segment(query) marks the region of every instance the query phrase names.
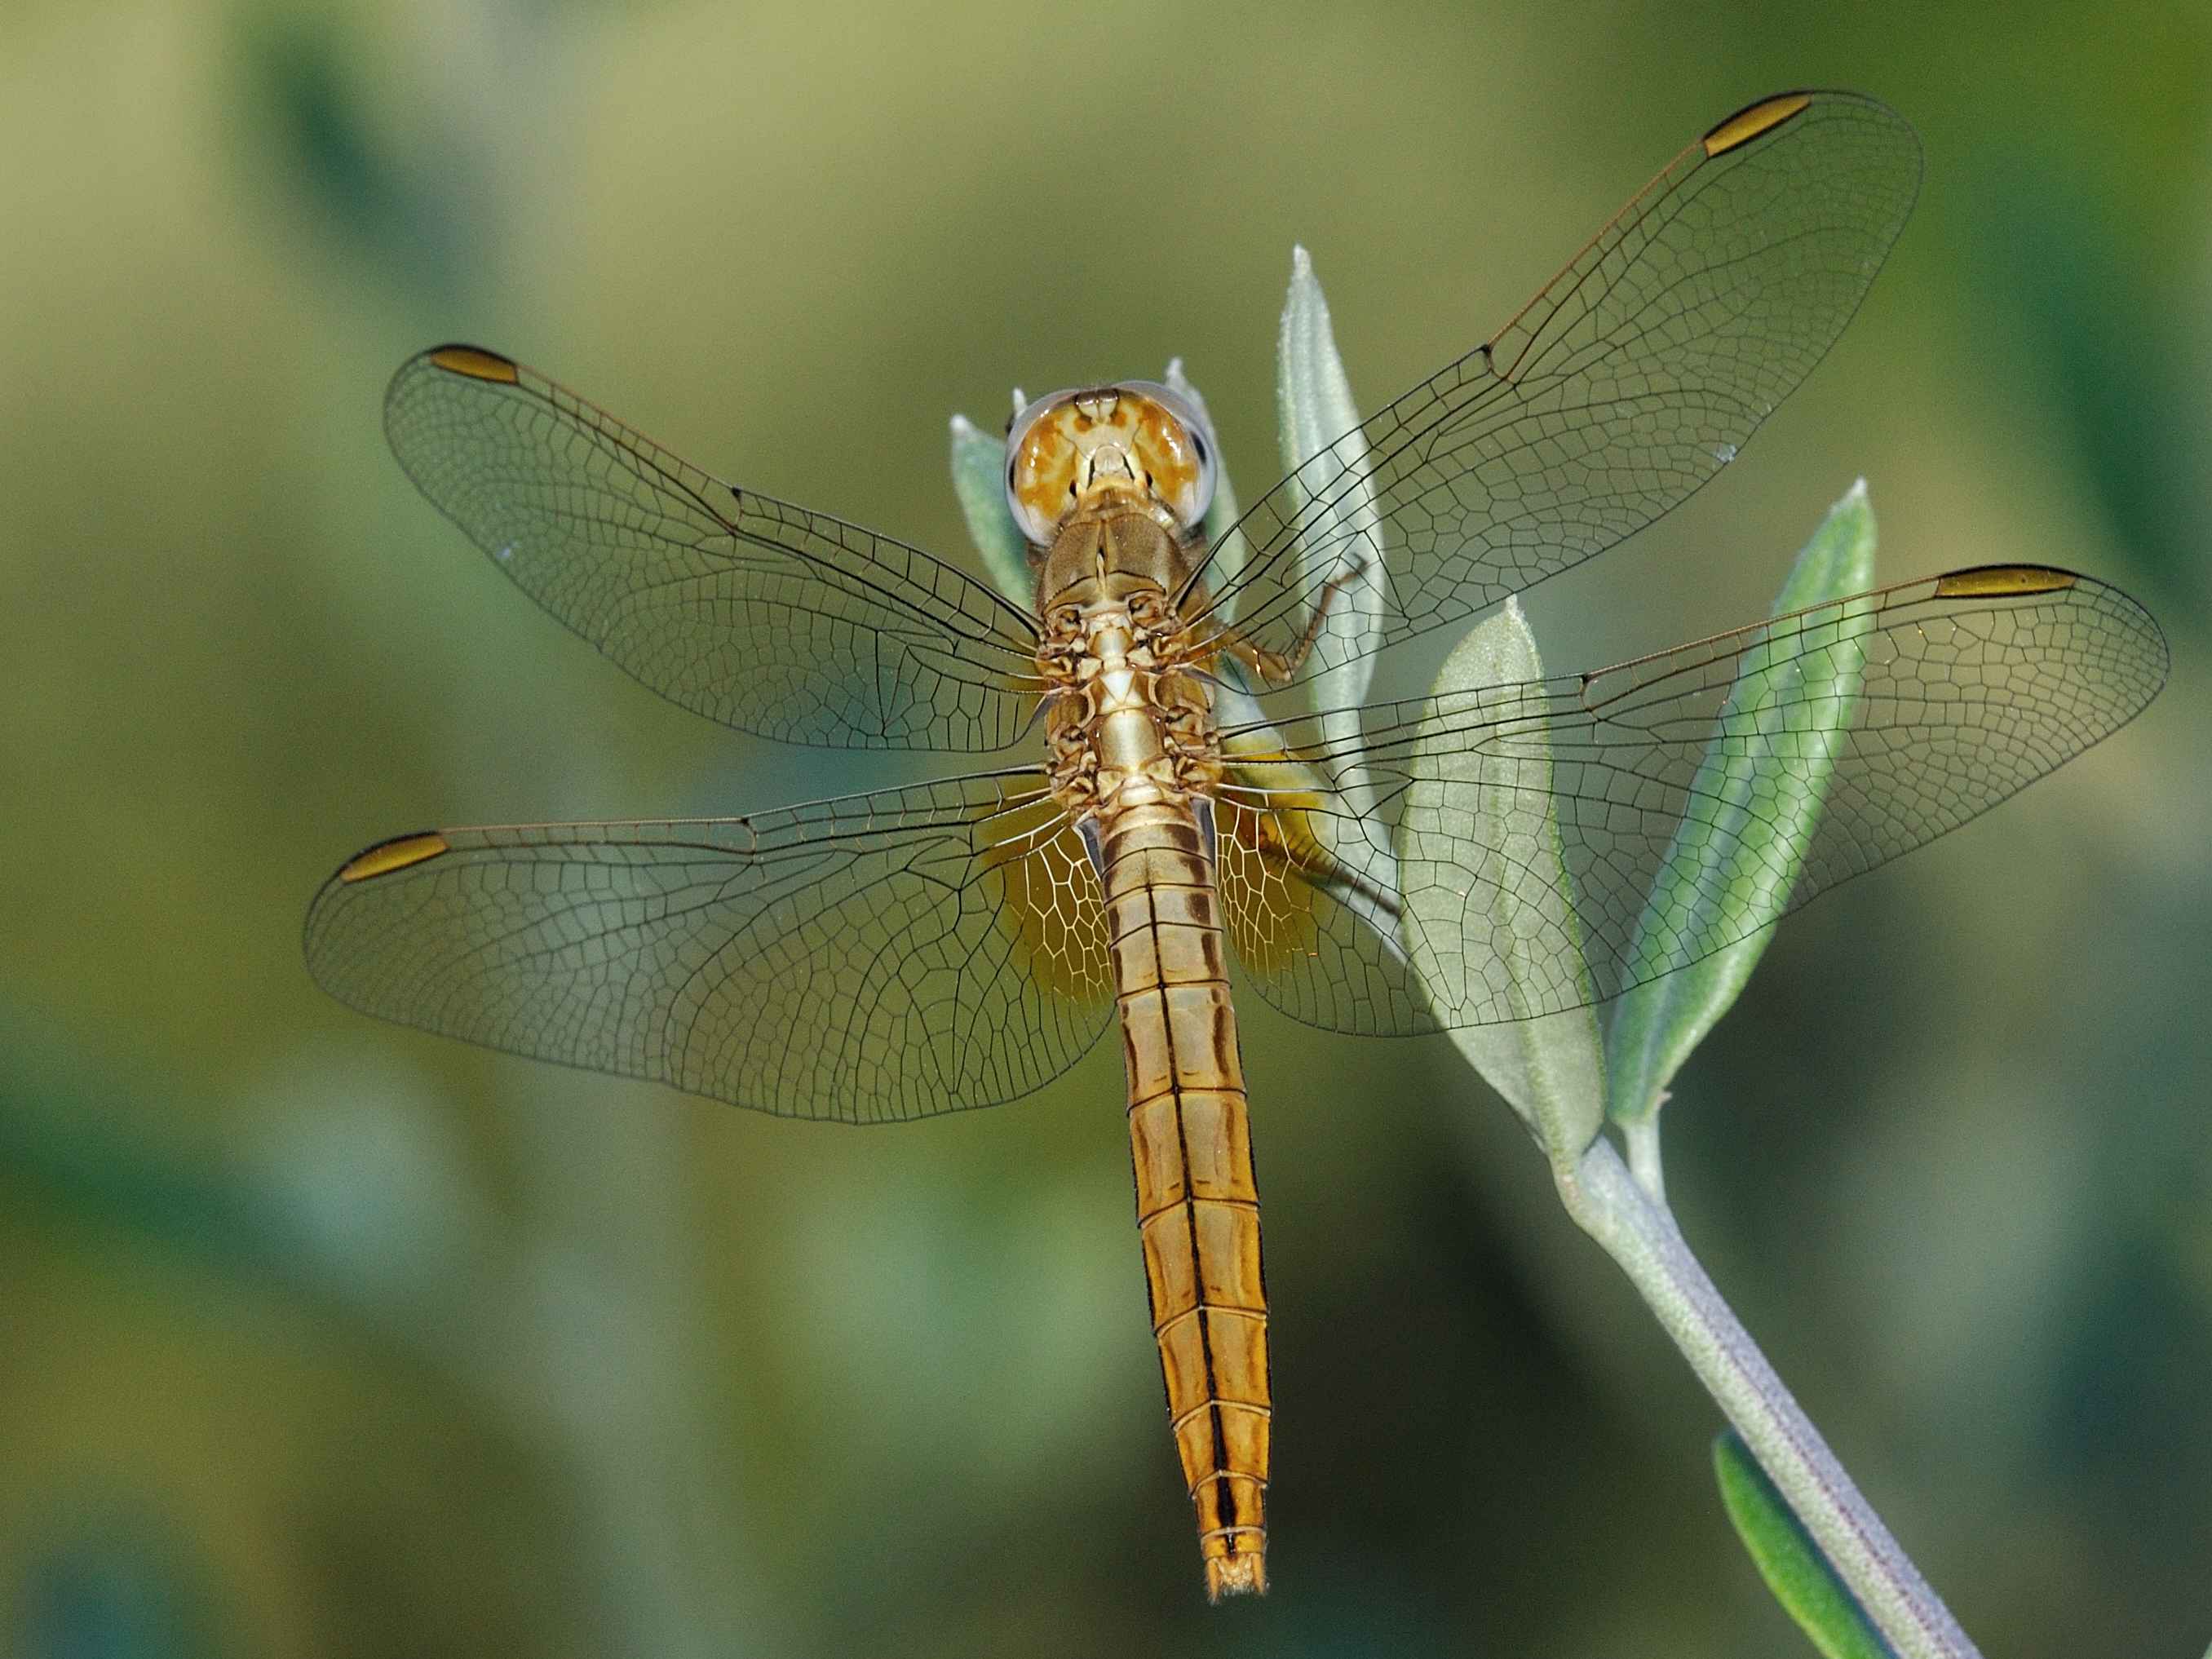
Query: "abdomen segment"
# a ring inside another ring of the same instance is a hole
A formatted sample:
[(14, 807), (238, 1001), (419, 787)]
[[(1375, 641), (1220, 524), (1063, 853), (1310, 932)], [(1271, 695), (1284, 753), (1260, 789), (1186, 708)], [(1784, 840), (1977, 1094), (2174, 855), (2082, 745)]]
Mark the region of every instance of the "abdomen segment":
[(1164, 800), (1124, 810), (1103, 832), (1106, 900), (1125, 1050), (1138, 1214), (1152, 1315), (1175, 1437), (1196, 1512), (1209, 1595), (1265, 1591), (1265, 1501), (1271, 1418), (1258, 1208), (1249, 1145), (1248, 1113), (1212, 867), (1188, 805)]

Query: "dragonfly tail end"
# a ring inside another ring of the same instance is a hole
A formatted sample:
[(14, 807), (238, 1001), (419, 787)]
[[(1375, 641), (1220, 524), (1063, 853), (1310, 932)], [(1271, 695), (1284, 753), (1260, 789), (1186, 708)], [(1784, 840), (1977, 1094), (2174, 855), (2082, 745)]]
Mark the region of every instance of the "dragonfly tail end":
[(1249, 1594), (1264, 1595), (1267, 1589), (1264, 1553), (1248, 1549), (1239, 1553), (1207, 1557), (1205, 1563), (1206, 1588), (1209, 1602), (1218, 1602), (1225, 1596)]

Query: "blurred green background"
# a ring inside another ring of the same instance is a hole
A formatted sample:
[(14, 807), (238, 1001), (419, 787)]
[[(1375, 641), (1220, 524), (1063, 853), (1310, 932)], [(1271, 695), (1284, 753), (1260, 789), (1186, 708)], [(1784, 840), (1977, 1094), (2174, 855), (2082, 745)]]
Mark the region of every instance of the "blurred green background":
[(1715, 1413), (1610, 1267), (1559, 1214), (1540, 1159), (1446, 1044), (1337, 1040), (1246, 1010), (1276, 1343), (1275, 1595), (1206, 1610), (1148, 1333), (1112, 1043), (1042, 1097), (991, 1112), (870, 1132), (783, 1122), (378, 1027), (319, 997), (299, 963), (299, 919), (319, 880), (366, 841), (430, 823), (741, 811), (887, 775), (735, 738), (656, 701), (526, 605), (403, 481), (378, 428), (384, 380), (411, 349), (465, 337), (525, 356), (717, 471), (967, 557), (944, 465), (947, 416), (998, 421), (1009, 388), (1158, 371), (1181, 353), (1212, 404), (1247, 499), (1271, 478), (1273, 329), (1293, 240), (1312, 249), (1357, 392), (1370, 407), (1487, 334), (1668, 155), (1724, 112), (1781, 87), (1840, 83), (1887, 97), (1919, 126), (1929, 156), (1921, 208), (1859, 321), (1729, 476), (1638, 541), (1536, 594), (1530, 616), (1553, 667), (1605, 662), (1762, 615), (1792, 551), (1856, 475), (1871, 479), (1888, 577), (2003, 558), (2073, 564), (2138, 592), (2170, 631), (2174, 683), (2137, 726), (2002, 811), (1795, 918), (1668, 1107), (1671, 1188), (1692, 1241), (1909, 1548), (1991, 1655), (2197, 1655), (2212, 1632), (2212, 1199), (2207, 599), (2212, 579), (2212, 13), (2160, 5), (1868, 6), (1248, 7), (452, 3), (25, 4), (0, 15), (0, 1649), (28, 1656), (1096, 1654), (1761, 1656), (1806, 1651), (1731, 1540), (1707, 1471)]

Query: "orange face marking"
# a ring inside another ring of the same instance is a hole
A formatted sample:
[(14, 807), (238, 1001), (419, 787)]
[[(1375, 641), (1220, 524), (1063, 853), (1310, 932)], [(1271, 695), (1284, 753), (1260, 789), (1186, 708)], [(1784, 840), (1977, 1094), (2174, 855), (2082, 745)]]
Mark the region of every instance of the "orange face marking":
[[(1009, 491), (1030, 540), (1041, 544), (1049, 538), (1050, 530), (1074, 503), (1078, 455), (1073, 411), (1065, 416), (1050, 415), (1031, 425), (1009, 462)], [(1043, 535), (1036, 532), (1039, 525), (1046, 526)]]
[(1007, 495), (1025, 533), (1036, 545), (1048, 544), (1057, 526), (1093, 489), (1109, 483), (1134, 485), (1187, 528), (1194, 526), (1205, 512), (1211, 483), (1203, 441), (1180, 415), (1158, 398), (1128, 386), (1066, 393), (1029, 418), (1017, 433), (1009, 464)]

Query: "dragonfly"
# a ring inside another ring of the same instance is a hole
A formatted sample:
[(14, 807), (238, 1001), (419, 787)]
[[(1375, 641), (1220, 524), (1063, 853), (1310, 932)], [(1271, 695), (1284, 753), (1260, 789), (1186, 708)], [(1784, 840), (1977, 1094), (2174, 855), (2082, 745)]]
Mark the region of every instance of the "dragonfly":
[[(717, 479), (504, 354), (449, 344), (402, 366), (386, 400), (386, 434), (407, 476), (522, 591), (626, 672), (675, 702), (747, 734), (836, 749), (985, 754), (990, 769), (736, 817), (434, 829), (380, 841), (343, 863), (312, 900), (304, 949), (314, 980), (356, 1010), (501, 1050), (638, 1079), (784, 1117), (882, 1124), (1010, 1101), (1045, 1086), (1117, 1024), (1152, 1324), (1210, 1597), (1265, 1590), (1273, 1406), (1249, 1114), (1232, 983), (1309, 1025), (1369, 1036), (1425, 1033), (1589, 1006), (1735, 942), (1710, 920), (1638, 921), (1643, 893), (1685, 846), (1721, 865), (1759, 812), (1701, 796), (1698, 767), (1712, 745), (1791, 764), (1810, 705), (1846, 670), (1858, 687), (1789, 907), (1944, 834), (2109, 735), (2157, 694), (2167, 659), (2156, 624), (2125, 594), (2087, 575), (2031, 564), (1950, 570), (1586, 674), (1294, 717), (1270, 700), (1575, 567), (1662, 515), (1717, 473), (1826, 352), (1865, 296), (1915, 201), (1922, 152), (1902, 118), (1856, 94), (1797, 91), (1752, 104), (1686, 146), (1511, 320), (1270, 489), (1223, 535), (1205, 533), (1219, 451), (1201, 410), (1171, 386), (1134, 380), (1057, 392), (1022, 409), (1007, 432), (1005, 503), (1027, 539), (1034, 597), (1023, 605), (913, 544)], [(1508, 985), (1485, 963), (1499, 902), (1541, 878), (1475, 813), (1449, 811), (1430, 785), (1493, 760), (1504, 777), (1539, 732), (1553, 757), (1544, 787), (1579, 909), (1581, 939)], [(1766, 701), (1741, 708), (1729, 690), (1756, 653)], [(1460, 905), (1407, 903), (1446, 886)]]

